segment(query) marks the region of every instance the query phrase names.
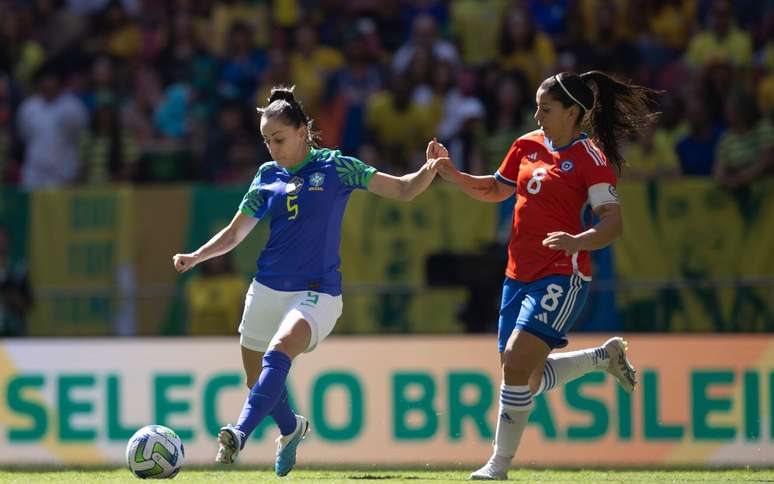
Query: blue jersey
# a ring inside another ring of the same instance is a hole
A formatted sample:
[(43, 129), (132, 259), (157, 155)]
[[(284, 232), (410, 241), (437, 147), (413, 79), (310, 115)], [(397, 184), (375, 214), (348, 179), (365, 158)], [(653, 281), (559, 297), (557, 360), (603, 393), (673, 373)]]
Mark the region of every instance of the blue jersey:
[(356, 188), (365, 189), (376, 170), (355, 158), (342, 155), (338, 150), (312, 149), (302, 163), (291, 169), (284, 168), (275, 162), (264, 163), (259, 169), (239, 208), (242, 213), (260, 219), (268, 212), (270, 219), (270, 234), (269, 239), (257, 262), (256, 281), (278, 291), (298, 291), (311, 290), (336, 296), (341, 294), (340, 249), (342, 219), (351, 192)]

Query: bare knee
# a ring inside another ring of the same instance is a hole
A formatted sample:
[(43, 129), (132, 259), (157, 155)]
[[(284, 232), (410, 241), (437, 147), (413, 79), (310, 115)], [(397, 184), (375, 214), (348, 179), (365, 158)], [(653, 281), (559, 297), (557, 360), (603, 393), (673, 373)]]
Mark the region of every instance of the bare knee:
[(506, 385), (528, 385), (531, 376), (544, 362), (551, 349), (547, 344), (537, 337), (528, 332), (514, 331), (509, 340), (506, 349), (502, 355), (503, 371), (503, 377)]
[(290, 335), (285, 335), (287, 336), (277, 338), (272, 344), (270, 348), (271, 351), (279, 351), (290, 357), (291, 359), (296, 357), (304, 351), (305, 346)]
[(284, 322), (279, 331), (275, 336), (270, 343), (270, 350), (282, 352), (292, 359), (299, 355), (307, 349), (311, 340), (311, 325), (305, 320), (299, 318), (286, 326)]

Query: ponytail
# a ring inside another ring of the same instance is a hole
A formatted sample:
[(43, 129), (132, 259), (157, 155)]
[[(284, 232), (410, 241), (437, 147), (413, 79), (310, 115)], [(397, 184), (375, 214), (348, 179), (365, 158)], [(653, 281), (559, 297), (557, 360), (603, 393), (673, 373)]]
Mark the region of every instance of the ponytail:
[(576, 105), (580, 108), (581, 114), (576, 123), (583, 125), (590, 131), (591, 137), (601, 148), (609, 162), (613, 164), (620, 175), (624, 161), (620, 152), (619, 142), (629, 134), (634, 133), (651, 124), (657, 119), (659, 113), (652, 112), (649, 106), (653, 101), (652, 96), (662, 92), (621, 81), (601, 71), (590, 71), (580, 75), (568, 71), (547, 78), (541, 85), (541, 89), (545, 89), (566, 108)]
[(609, 161), (614, 165), (620, 174), (624, 160), (620, 152), (620, 141), (629, 134), (635, 133), (652, 124), (657, 120), (659, 113), (652, 111), (649, 105), (654, 102), (653, 96), (662, 92), (645, 87), (624, 82), (600, 71), (589, 71), (579, 76), (581, 81), (595, 92), (593, 108), (588, 112), (587, 122), (591, 128), (592, 138), (600, 147)]
[(313, 120), (304, 113), (302, 105), (295, 97), (293, 92), (296, 86), (276, 86), (272, 88), (268, 103), (265, 107), (258, 107), (256, 110), (260, 116), (271, 117), (279, 116), (287, 124), (297, 128), (304, 124), (308, 129), (307, 140), (310, 146), (317, 148), (320, 146), (321, 137), (318, 131), (314, 130), (313, 125)]

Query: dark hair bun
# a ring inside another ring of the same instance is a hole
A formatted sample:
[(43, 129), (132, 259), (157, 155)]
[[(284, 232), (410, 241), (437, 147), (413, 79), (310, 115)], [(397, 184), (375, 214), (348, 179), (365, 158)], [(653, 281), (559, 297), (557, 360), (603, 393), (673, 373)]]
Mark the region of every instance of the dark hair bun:
[(295, 104), (295, 99), (293, 93), (295, 86), (289, 87), (278, 87), (272, 88), (271, 94), (268, 100), (269, 104), (277, 100), (284, 100), (291, 104)]

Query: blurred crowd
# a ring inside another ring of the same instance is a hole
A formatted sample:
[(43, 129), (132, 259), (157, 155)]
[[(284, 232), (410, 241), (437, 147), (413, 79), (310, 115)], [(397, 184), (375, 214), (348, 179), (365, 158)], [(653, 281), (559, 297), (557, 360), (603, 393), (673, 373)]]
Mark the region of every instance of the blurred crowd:
[[(102, 185), (112, 182), (145, 183), (184, 182), (246, 185), (269, 155), (259, 136), (255, 106), (264, 104), (273, 85), (294, 85), (326, 146), (337, 147), (389, 173), (401, 174), (422, 164), (427, 140), (435, 136), (445, 143), (459, 167), (474, 173), (493, 173), (514, 138), (533, 129), (534, 93), (543, 78), (561, 71), (603, 70), (664, 92), (652, 108), (662, 113), (659, 124), (625, 141), (625, 178), (655, 180), (687, 175), (711, 177), (734, 192), (774, 170), (774, 0), (187, 0), (0, 0), (0, 185), (30, 190), (73, 185)], [(184, 288), (190, 334), (228, 333), (241, 308), (245, 284), (225, 258), (212, 261)], [(8, 258), (9, 232), (0, 226), (0, 336), (24, 335), (26, 315), (34, 304), (25, 266)], [(502, 209), (506, 238), (508, 205)]]
[(713, 176), (733, 190), (771, 170), (774, 141), (774, 0), (289, 0), (0, 0), (0, 178), (4, 184), (31, 189), (80, 184), (198, 181), (217, 184), (247, 183), (268, 155), (258, 133), (255, 105), (264, 104), (272, 85), (295, 85), (326, 146), (338, 147), (388, 172), (400, 174), (422, 163), (425, 143), (434, 135), (446, 144), (459, 167), (477, 173), (492, 173), (515, 137), (533, 128), (534, 92), (542, 79), (559, 71), (601, 69), (666, 92), (653, 109), (663, 112), (660, 124), (628, 141), (626, 177), (655, 178), (685, 175)]

